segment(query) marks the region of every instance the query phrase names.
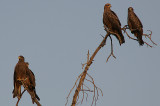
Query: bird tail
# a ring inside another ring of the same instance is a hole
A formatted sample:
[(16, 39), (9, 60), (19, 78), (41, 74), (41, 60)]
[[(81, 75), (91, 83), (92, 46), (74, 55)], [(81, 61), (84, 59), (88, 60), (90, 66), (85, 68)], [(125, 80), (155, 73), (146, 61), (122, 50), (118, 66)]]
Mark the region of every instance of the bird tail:
[[(33, 95), (31, 95), (32, 103), (34, 104), (36, 101), (35, 99), (37, 99), (38, 101), (40, 101), (40, 99), (36, 93), (36, 90), (35, 89), (32, 92)], [(33, 96), (34, 95), (34, 96)]]
[(122, 32), (120, 36), (121, 44), (125, 43), (125, 40), (123, 35)]
[(118, 31), (116, 31), (114, 32), (118, 35), (115, 35), (117, 39), (118, 40), (120, 45), (126, 42), (125, 41), (125, 40), (123, 35), (121, 31), (116, 32)]
[(142, 38), (142, 35), (141, 35), (137, 33), (136, 34), (138, 35), (136, 35), (140, 46), (143, 46), (144, 42)]
[(21, 96), (21, 85), (16, 85), (16, 86), (13, 90), (12, 92), (13, 96), (13, 98), (17, 97), (20, 98)]
[(13, 94), (13, 98), (15, 98), (17, 95), (16, 91), (17, 90), (13, 89), (12, 94)]
[(40, 99), (36, 92), (36, 90), (34, 90), (35, 94), (35, 96), (38, 100), (39, 102), (40, 100)]

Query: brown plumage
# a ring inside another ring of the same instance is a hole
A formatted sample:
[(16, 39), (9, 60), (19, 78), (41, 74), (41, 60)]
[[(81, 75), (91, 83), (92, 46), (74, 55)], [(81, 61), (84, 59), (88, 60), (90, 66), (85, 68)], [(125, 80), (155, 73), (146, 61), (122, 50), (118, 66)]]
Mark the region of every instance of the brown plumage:
[(108, 4), (105, 4), (104, 8), (103, 19), (103, 23), (109, 30), (110, 31), (116, 33), (115, 35), (118, 40), (120, 44), (120, 45), (126, 42), (125, 41), (125, 40), (121, 30), (121, 24), (116, 14), (110, 9), (111, 5), (112, 4), (106, 3)]
[(14, 89), (12, 93), (13, 93), (13, 98), (17, 97), (19, 100), (21, 97), (21, 89), (22, 81), (26, 80), (26, 73), (28, 68), (27, 67), (26, 63), (24, 61), (24, 57), (22, 56), (17, 57), (19, 58), (19, 60), (15, 67), (14, 74)]
[(144, 43), (143, 38), (142, 40), (143, 30), (143, 26), (141, 22), (137, 16), (134, 12), (134, 9), (131, 7), (129, 7), (128, 10), (128, 23), (129, 29), (132, 31), (130, 32), (136, 36), (139, 43), (139, 45), (143, 45)]
[[(30, 91), (30, 93), (31, 91), (33, 95), (39, 100), (40, 100), (40, 99), (36, 93), (35, 85), (36, 86), (35, 80), (35, 76), (33, 72), (29, 69), (29, 64), (27, 61), (26, 64), (28, 68), (27, 72), (26, 73), (28, 81), (27, 79), (26, 84), (27, 85)], [(33, 97), (32, 99), (33, 104), (34, 102)]]

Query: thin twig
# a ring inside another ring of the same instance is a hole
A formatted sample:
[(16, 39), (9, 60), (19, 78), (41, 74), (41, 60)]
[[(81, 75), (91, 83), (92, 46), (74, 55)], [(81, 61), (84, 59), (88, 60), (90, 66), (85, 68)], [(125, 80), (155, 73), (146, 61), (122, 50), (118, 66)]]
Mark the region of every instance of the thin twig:
[[(121, 29), (125, 32), (123, 33), (127, 33), (126, 34), (130, 39), (138, 41), (138, 39), (136, 39), (130, 36), (129, 35), (126, 30), (126, 29), (130, 29), (126, 26), (128, 25), (126, 25)], [(157, 45), (157, 44), (153, 42), (151, 38), (152, 32), (153, 31), (148, 30), (146, 30), (151, 32), (151, 34), (147, 35), (149, 34), (143, 34), (142, 36), (148, 37), (153, 44), (156, 45)], [(144, 40), (144, 43), (148, 46), (152, 48), (152, 46), (146, 42)]]
[(113, 52), (113, 45), (111, 36), (109, 36), (111, 41), (111, 52), (106, 61), (107, 63), (109, 59), (112, 55), (116, 60), (116, 57)]
[(152, 34), (152, 31), (150, 30), (146, 30), (151, 32), (149, 33), (151, 34), (143, 34), (143, 36), (148, 37), (153, 44), (157, 46), (157, 45), (151, 38)]
[(66, 106), (67, 106), (68, 100), (69, 97), (72, 91), (76, 85), (78, 80), (79, 80), (82, 74), (83, 73), (81, 73), (76, 80), (76, 81), (74, 85), (70, 91), (66, 99), (67, 99), (67, 101), (65, 105)]

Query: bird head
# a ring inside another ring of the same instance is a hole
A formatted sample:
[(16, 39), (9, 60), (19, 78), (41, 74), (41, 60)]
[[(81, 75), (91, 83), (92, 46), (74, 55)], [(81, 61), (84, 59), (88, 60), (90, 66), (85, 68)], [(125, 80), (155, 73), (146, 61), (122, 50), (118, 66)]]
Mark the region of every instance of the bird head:
[(24, 61), (24, 57), (21, 55), (17, 58), (21, 61)]
[(29, 63), (27, 61), (26, 63), (27, 67), (29, 67)]
[(130, 8), (129, 6), (128, 11), (134, 11), (134, 10), (131, 6)]
[(108, 2), (106, 5), (105, 3), (104, 9), (110, 8), (111, 6), (110, 2), (109, 4)]

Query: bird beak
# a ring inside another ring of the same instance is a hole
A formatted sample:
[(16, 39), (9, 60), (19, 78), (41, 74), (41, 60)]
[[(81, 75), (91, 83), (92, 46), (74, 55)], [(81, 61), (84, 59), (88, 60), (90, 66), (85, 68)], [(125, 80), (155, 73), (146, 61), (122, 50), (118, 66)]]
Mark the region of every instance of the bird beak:
[(18, 59), (22, 58), (20, 57), (19, 55)]

